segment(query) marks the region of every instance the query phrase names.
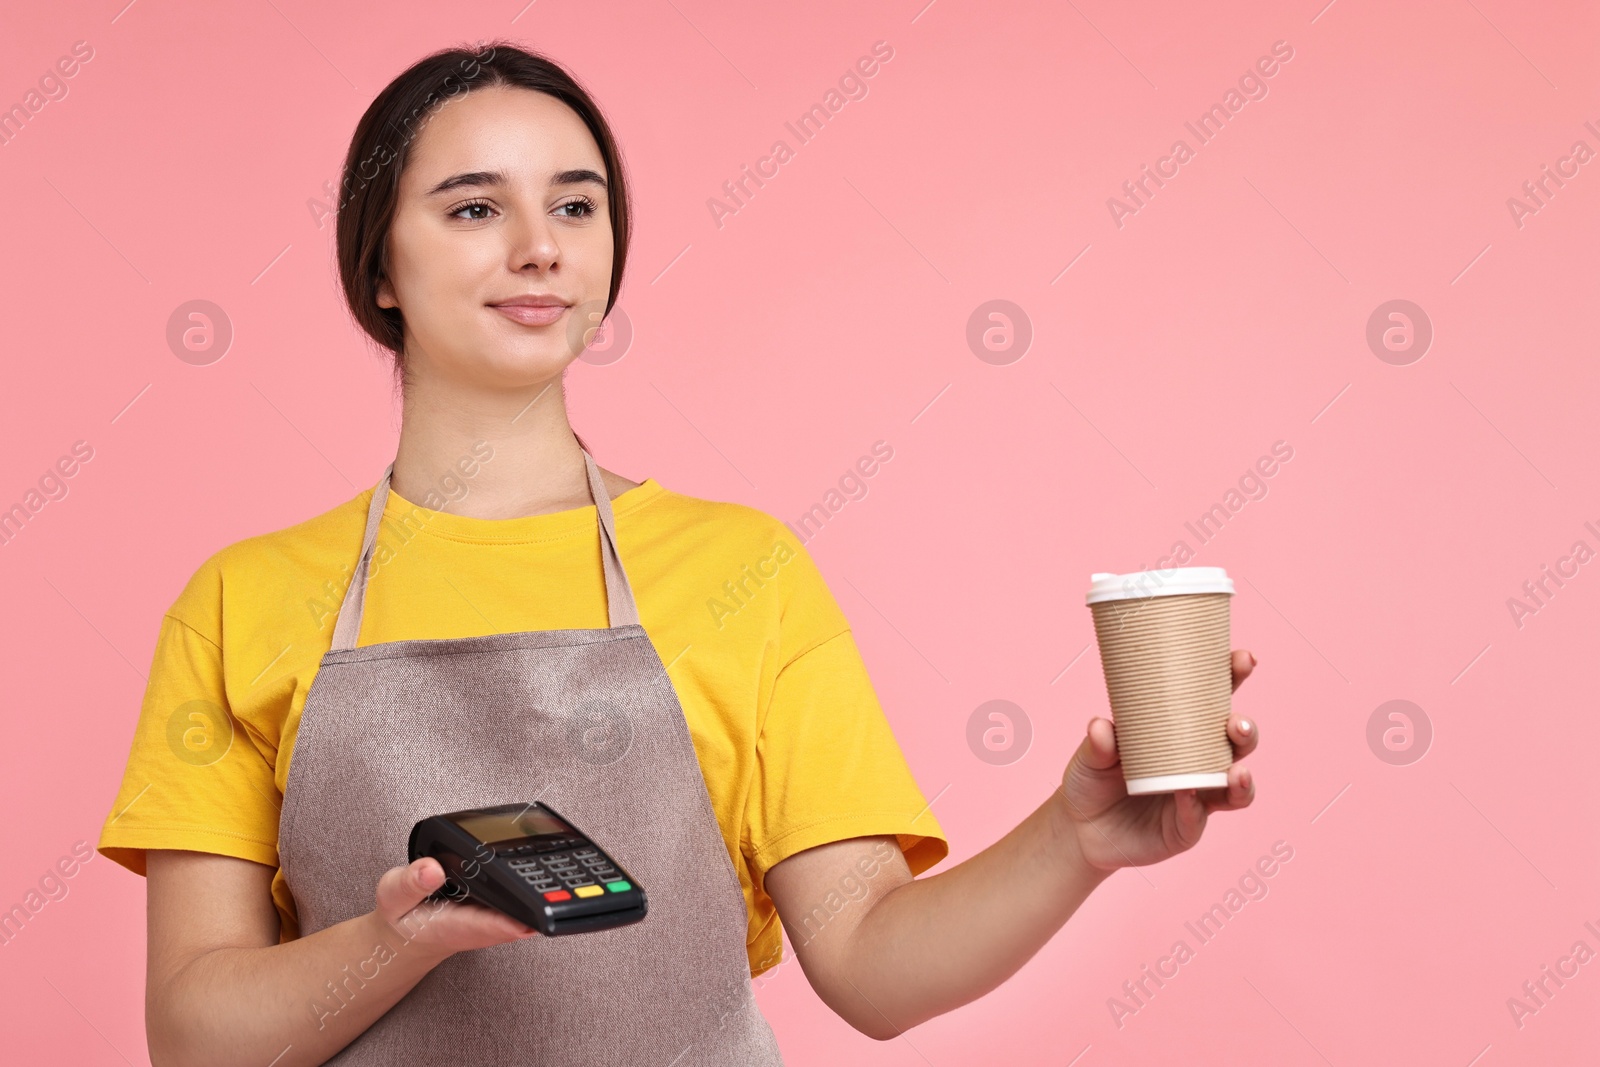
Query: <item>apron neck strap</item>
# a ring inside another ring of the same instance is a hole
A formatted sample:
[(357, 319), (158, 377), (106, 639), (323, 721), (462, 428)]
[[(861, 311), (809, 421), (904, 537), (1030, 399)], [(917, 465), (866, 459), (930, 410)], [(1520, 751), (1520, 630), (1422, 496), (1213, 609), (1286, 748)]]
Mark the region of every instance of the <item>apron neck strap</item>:
[[(611, 500), (597, 465), (587, 451), (580, 449), (583, 453), (591, 495), (597, 511), (609, 623), (612, 628), (639, 624), (636, 603), (619, 555)], [(354, 575), (340, 607), (330, 650), (353, 648), (358, 640), (363, 616), (367, 581), (372, 568), (377, 538), (388, 499), (393, 465), (392, 461), (386, 468), (372, 495), (361, 549)]]

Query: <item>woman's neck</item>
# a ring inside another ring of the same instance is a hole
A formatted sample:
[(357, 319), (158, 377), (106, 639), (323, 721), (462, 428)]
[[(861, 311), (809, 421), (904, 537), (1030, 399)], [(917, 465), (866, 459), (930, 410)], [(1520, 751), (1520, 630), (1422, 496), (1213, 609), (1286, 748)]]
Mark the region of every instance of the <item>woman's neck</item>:
[(480, 518), (510, 518), (574, 509), (592, 503), (582, 451), (569, 424), (561, 378), (514, 392), (439, 388), (437, 383), (414, 382), (406, 389), (399, 442), (390, 487), (404, 499), (434, 510)]

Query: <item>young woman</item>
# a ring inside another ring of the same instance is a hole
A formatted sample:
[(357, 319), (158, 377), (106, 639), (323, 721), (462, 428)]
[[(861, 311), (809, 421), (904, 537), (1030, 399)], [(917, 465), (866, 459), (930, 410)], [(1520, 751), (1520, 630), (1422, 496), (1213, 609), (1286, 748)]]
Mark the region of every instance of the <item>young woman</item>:
[[(547, 59), (501, 43), (428, 56), (387, 86), (360, 120), (346, 159), (336, 238), (344, 292), (357, 323), (396, 360), (404, 411), (396, 457), (374, 489), (301, 524), (231, 545), (204, 563), (165, 616), (123, 786), (100, 839), (100, 852), (148, 878), (148, 1041), (155, 1064), (520, 1063), (776, 1064), (782, 1061), (748, 980), (780, 961), (781, 923), (816, 994), (860, 1032), (882, 1040), (984, 995), (1024, 964), (1114, 869), (1157, 862), (1196, 844), (1210, 812), (1249, 805), (1254, 784), (1236, 762), (1224, 790), (1128, 797), (1109, 720), (1094, 718), (1053, 794), (1002, 839), (954, 868), (919, 879), (949, 848), (888, 727), (844, 618), (811, 559), (780, 522), (753, 508), (692, 498), (597, 467), (570, 427), (561, 380), (619, 294), (629, 233), (629, 197), (619, 152), (600, 110), (570, 76)], [(445, 879), (437, 859), (404, 863), (409, 827), (431, 814), (540, 799), (570, 818), (646, 887), (651, 908), (643, 922), (548, 939), (480, 904), (431, 900)], [(1257, 746), (1257, 730), (1236, 715), (1227, 726), (1237, 760)], [(1233, 652), (1234, 686), (1251, 672), (1253, 656)], [(970, 907), (1005, 885), (1005, 907)]]

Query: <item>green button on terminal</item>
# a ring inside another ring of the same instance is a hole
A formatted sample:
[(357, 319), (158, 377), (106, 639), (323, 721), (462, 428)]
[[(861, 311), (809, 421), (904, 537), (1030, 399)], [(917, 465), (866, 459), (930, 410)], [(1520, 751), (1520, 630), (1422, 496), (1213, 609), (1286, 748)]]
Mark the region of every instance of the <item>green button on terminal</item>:
[(610, 892), (619, 893), (624, 892), (632, 888), (631, 883), (624, 880), (620, 880), (606, 883), (606, 887)]

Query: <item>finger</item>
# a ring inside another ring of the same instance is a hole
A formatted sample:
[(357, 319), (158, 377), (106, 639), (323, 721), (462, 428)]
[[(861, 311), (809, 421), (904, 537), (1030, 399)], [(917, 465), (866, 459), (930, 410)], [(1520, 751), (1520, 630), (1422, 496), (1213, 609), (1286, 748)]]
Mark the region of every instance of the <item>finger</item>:
[(1199, 791), (1192, 789), (1182, 789), (1174, 794), (1176, 833), (1180, 852), (1192, 847), (1199, 841), (1204, 829), (1209, 809)]
[(1115, 736), (1114, 723), (1098, 716), (1090, 720), (1086, 728), (1086, 739), (1080, 746), (1079, 752), (1080, 762), (1086, 767), (1097, 770), (1108, 770), (1119, 763)]
[(471, 921), (501, 928), (509, 936), (522, 935), (533, 930), (520, 921), (495, 908), (469, 897), (458, 901), (452, 901), (442, 905), (451, 909), (454, 913)]
[(1241, 683), (1251, 674), (1257, 662), (1255, 656), (1250, 651), (1242, 649), (1232, 650), (1231, 659), (1232, 687), (1235, 691)]
[(1259, 742), (1259, 726), (1255, 721), (1236, 712), (1230, 714), (1226, 731), (1233, 746), (1235, 762), (1254, 750)]
[(1248, 806), (1253, 801), (1255, 793), (1255, 784), (1253, 775), (1249, 769), (1235, 764), (1229, 771), (1229, 786), (1225, 789), (1203, 791), (1212, 795), (1203, 798), (1207, 812), (1222, 810), (1237, 810)]
[(475, 901), (469, 900), (455, 906), (479, 916), (485, 921), (500, 927), (508, 937), (524, 938), (536, 935), (540, 932), (505, 913)]
[(397, 919), (415, 907), (445, 882), (444, 870), (435, 858), (423, 857), (404, 867), (392, 868), (381, 876), (376, 893), (379, 910), (390, 920)]

